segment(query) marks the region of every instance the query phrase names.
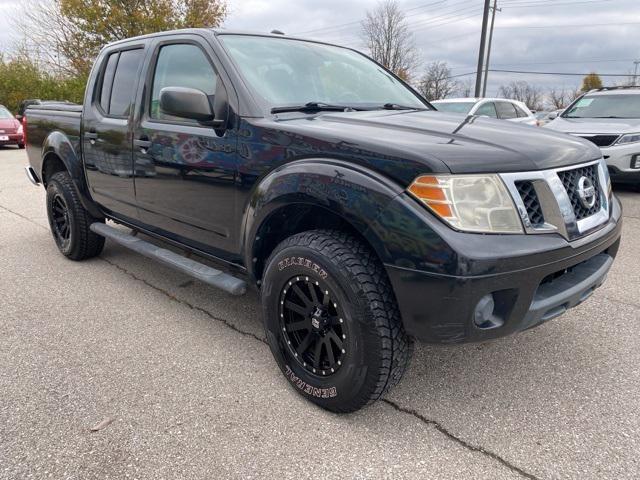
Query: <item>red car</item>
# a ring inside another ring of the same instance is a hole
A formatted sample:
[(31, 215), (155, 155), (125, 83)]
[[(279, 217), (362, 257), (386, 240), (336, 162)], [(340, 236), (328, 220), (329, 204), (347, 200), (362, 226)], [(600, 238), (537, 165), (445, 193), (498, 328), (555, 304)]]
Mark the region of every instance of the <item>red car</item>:
[(0, 146), (9, 145), (18, 145), (19, 148), (24, 148), (25, 146), (23, 128), (22, 124), (12, 115), (6, 107), (0, 105)]

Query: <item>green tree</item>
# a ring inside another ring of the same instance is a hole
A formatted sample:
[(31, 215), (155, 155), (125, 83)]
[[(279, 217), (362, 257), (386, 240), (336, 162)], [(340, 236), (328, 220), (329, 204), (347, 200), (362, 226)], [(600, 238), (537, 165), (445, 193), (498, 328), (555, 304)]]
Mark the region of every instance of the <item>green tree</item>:
[(16, 20), (26, 40), (32, 54), (37, 55), (46, 63), (47, 67), (59, 73), (76, 76), (86, 76), (99, 50), (107, 43), (139, 35), (174, 29), (192, 27), (216, 27), (222, 24), (227, 14), (226, 0), (32, 0), (21, 11), (21, 17)]
[(602, 88), (603, 84), (601, 78), (595, 73), (591, 73), (584, 77), (581, 89), (584, 92), (594, 89)]
[(41, 69), (38, 64), (24, 56), (18, 55), (11, 59), (0, 56), (0, 103), (6, 106), (11, 111), (15, 114), (19, 105), (24, 99), (35, 98), (68, 100), (78, 103), (82, 102), (85, 86), (85, 77), (58, 77)]

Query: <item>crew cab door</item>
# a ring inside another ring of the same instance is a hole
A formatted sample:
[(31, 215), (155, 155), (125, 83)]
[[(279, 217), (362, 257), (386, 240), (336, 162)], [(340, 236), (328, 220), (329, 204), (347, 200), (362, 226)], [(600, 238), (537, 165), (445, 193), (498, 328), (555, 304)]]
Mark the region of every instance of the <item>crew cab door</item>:
[(233, 260), (231, 252), (237, 249), (237, 240), (234, 236), (236, 159), (236, 135), (233, 126), (218, 130), (190, 119), (171, 116), (161, 111), (159, 106), (160, 92), (165, 87), (185, 87), (204, 91), (213, 106), (216, 95), (226, 92), (211, 48), (200, 36), (186, 34), (161, 37), (155, 41), (145, 76), (145, 89), (139, 97), (141, 103), (140, 116), (134, 130), (134, 159), (136, 175), (136, 199), (142, 222), (152, 231), (226, 260)]
[(83, 124), (81, 129), (83, 158), (86, 171), (87, 180), (93, 199), (106, 209), (122, 217), (137, 219), (137, 210), (135, 204), (135, 197), (132, 146), (134, 103), (145, 53), (144, 44), (127, 46), (120, 49), (110, 50), (99, 58), (93, 77), (93, 84), (89, 84), (83, 114)]

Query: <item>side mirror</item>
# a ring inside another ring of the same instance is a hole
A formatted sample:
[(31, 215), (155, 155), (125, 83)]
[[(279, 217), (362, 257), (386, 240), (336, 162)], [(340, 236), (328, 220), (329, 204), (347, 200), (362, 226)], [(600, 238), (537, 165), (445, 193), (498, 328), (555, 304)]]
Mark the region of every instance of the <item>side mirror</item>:
[(207, 95), (200, 90), (182, 87), (166, 87), (161, 90), (159, 106), (162, 112), (169, 115), (195, 120), (206, 125), (218, 126), (222, 124), (223, 120), (215, 120), (214, 113), (211, 104)]
[(555, 120), (558, 116), (559, 115), (555, 112), (553, 112), (548, 115), (548, 120)]

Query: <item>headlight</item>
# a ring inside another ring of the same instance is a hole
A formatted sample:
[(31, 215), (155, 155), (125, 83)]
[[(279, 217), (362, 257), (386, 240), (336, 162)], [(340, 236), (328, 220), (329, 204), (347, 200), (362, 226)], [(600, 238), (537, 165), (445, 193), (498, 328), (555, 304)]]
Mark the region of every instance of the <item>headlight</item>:
[(20, 125), (19, 126), (17, 129), (17, 134), (22, 134), (23, 132), (23, 127), (24, 126)]
[(504, 184), (498, 175), (425, 175), (417, 178), (408, 189), (409, 193), (423, 203), (436, 215), (454, 228), (462, 231), (490, 233), (523, 233), (522, 225), (515, 206)]
[(640, 133), (633, 133), (631, 134), (626, 134), (622, 136), (617, 140), (616, 145), (628, 144), (633, 143), (640, 142)]

